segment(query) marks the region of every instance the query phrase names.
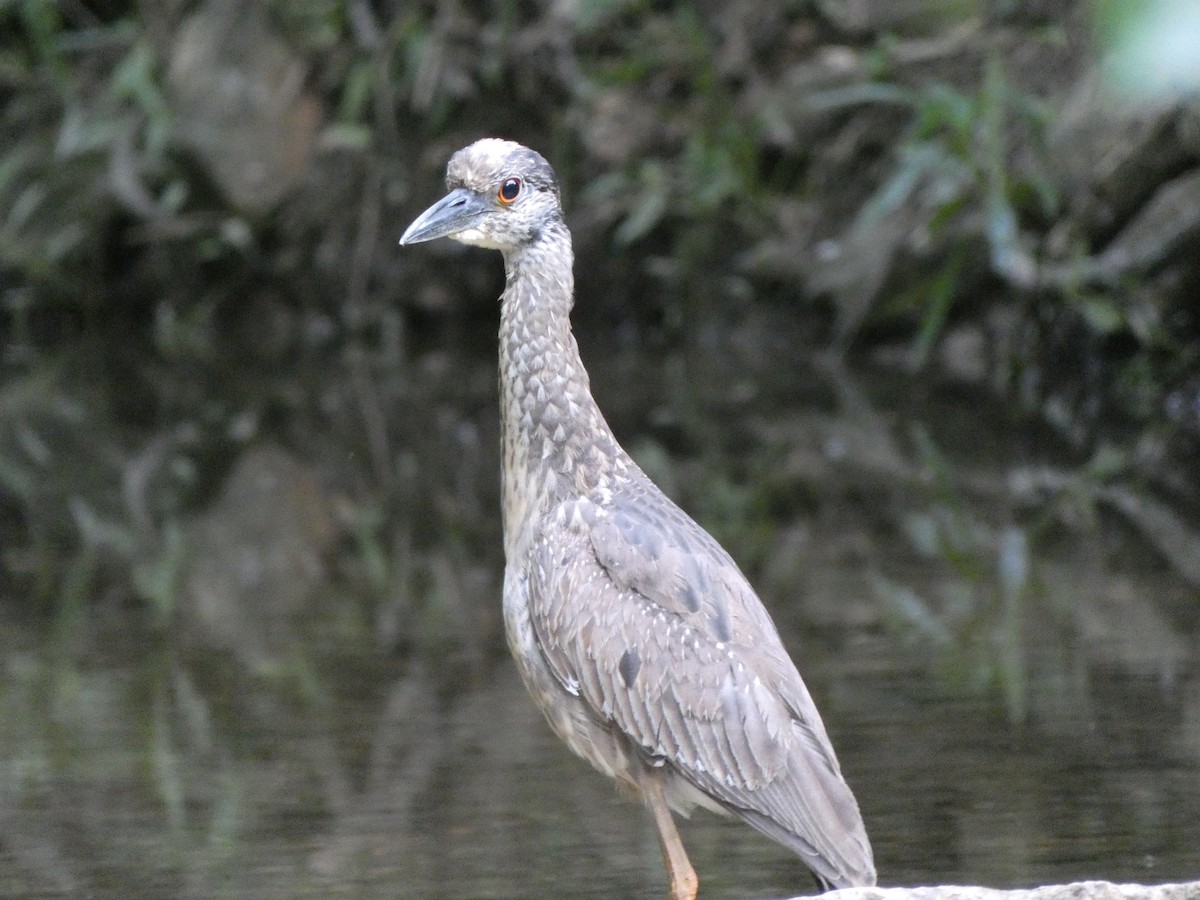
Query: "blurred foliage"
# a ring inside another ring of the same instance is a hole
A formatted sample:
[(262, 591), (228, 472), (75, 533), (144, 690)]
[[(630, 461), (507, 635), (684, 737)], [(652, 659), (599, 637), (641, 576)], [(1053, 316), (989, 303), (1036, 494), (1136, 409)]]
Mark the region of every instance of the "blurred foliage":
[[(736, 9), (627, 0), (574, 4), (322, 0), (159, 4), (0, 2), (0, 430), (0, 533), (4, 576), (47, 607), (79, 608), (110, 581), (132, 588), (162, 622), (173, 618), (191, 546), (187, 526), (248, 446), (268, 440), (299, 448), (322, 479), (347, 491), (344, 577), (374, 597), (380, 643), (454, 645), (469, 665), (486, 641), (456, 636), (456, 626), (498, 554), (492, 434), (473, 414), (492, 387), (490, 344), (470, 335), (493, 333), (494, 307), (449, 299), (495, 295), (495, 274), (486, 267), (447, 266), (438, 252), (401, 258), (393, 242), (406, 216), (436, 194), (447, 154), (485, 132), (535, 143), (553, 158), (567, 195), (581, 267), (602, 310), (609, 294), (627, 319), (701, 346), (753, 303), (776, 303), (810, 324), (814, 342), (870, 351), (901, 337), (911, 365), (935, 367), (946, 335), (963, 326), (982, 336), (980, 390), (996, 389), (1027, 412), (1053, 422), (1086, 458), (1113, 417), (1131, 432), (1121, 457), (1131, 475), (1185, 486), (1199, 425), (1195, 313), (1186, 302), (1198, 274), (1181, 233), (1156, 260), (1146, 292), (1130, 292), (1139, 272), (1104, 267), (1104, 247), (1129, 219), (1093, 224), (1078, 209), (1090, 185), (1072, 185), (1056, 166), (1049, 140), (1067, 85), (1082, 69), (1077, 5), (1041, 20), (1016, 5), (938, 4), (931, 15), (847, 25), (829, 4), (755, 2)], [(242, 41), (269, 37), (277, 56), (280, 139), (270, 157), (298, 161), (282, 200), (254, 208), (241, 201), (197, 143), (189, 91), (218, 100), (236, 77), (183, 85), (198, 64), (185, 39), (197, 16), (238, 13)], [(896, 221), (876, 289), (832, 297), (805, 280), (826, 237), (869, 233)], [(761, 495), (701, 470), (708, 492), (692, 506), (755, 562), (770, 512)], [(674, 383), (687, 437), (706, 447), (713, 439), (693, 410), (685, 372)], [(747, 262), (773, 246), (785, 276), (763, 275)], [(480, 347), (480, 360), (438, 356), (447, 345)], [(965, 556), (995, 555), (1004, 537), (993, 534)], [(1196, 163), (1181, 150), (1164, 180)], [(1057, 52), (1048, 76), (1026, 61)]]
[[(754, 107), (742, 104), (718, 68), (722, 55), (715, 34), (704, 24), (696, 7), (682, 3), (666, 15), (647, 18), (646, 27), (628, 30), (617, 39), (615, 48), (603, 50), (588, 66), (588, 94), (611, 87), (639, 89), (658, 82), (663, 97), (656, 114), (681, 126), (679, 145), (669, 157), (630, 158), (626, 165), (590, 181), (583, 201), (599, 205), (613, 203), (624, 212), (612, 235), (618, 247), (640, 240), (669, 219), (691, 222), (730, 214), (730, 205), (744, 207), (763, 193), (759, 180), (760, 153)], [(597, 19), (590, 27), (597, 30), (603, 22)], [(582, 37), (594, 35), (584, 28)]]
[[(860, 207), (850, 229), (866, 229), (915, 201), (921, 210), (917, 225), (933, 243), (948, 245), (941, 262), (894, 298), (881, 304), (879, 314), (888, 317), (916, 312), (920, 320), (913, 349), (914, 364), (924, 365), (941, 335), (955, 300), (965, 292), (959, 282), (969, 241), (982, 237), (993, 274), (1027, 286), (1034, 278), (1031, 235), (1020, 226), (1023, 219), (1046, 222), (1058, 214), (1061, 200), (1045, 166), (1045, 126), (1051, 114), (1045, 104), (1018, 88), (1007, 77), (999, 56), (990, 55), (979, 90), (971, 95), (949, 84), (936, 82), (915, 88), (889, 82), (870, 82), (819, 94), (810, 101), (816, 109), (833, 110), (868, 102), (896, 104), (911, 110), (911, 121), (894, 150), (895, 163), (870, 198)], [(1023, 168), (1015, 163), (1018, 144), (1027, 150)]]
[(1107, 75), (1118, 88), (1136, 101), (1155, 102), (1165, 96), (1200, 96), (1200, 59), (1195, 52), (1196, 37), (1200, 30), (1200, 8), (1190, 0), (1149, 0), (1136, 4), (1125, 3), (1120, 0), (1094, 0), (1097, 32), (1105, 54), (1104, 62)]

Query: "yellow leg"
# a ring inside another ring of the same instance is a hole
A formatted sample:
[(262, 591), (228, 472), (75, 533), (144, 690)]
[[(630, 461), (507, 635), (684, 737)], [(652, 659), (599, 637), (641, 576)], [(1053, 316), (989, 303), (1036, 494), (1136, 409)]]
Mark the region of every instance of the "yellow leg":
[(642, 788), (655, 821), (666, 867), (671, 883), (671, 900), (695, 900), (698, 890), (698, 878), (687, 856), (670, 811), (661, 780), (654, 773), (650, 773), (642, 780)]

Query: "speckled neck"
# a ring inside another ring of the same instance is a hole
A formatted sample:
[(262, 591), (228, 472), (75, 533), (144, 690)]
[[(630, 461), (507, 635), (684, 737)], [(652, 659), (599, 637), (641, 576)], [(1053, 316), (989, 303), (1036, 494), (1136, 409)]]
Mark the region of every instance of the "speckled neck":
[(507, 556), (512, 561), (527, 538), (525, 524), (555, 501), (581, 496), (602, 500), (615, 477), (626, 470), (625, 457), (590, 392), (589, 380), (571, 330), (569, 316), (573, 301), (573, 258), (570, 235), (562, 222), (548, 226), (534, 243), (505, 254), (507, 285), (502, 297), (499, 376), (501, 405), (502, 487)]

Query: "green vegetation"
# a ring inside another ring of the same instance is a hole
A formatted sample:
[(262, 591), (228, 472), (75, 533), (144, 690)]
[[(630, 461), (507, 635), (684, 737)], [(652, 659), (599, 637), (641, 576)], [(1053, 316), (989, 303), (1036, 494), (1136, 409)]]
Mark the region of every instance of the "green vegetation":
[[(1048, 422), (1078, 460), (1115, 458), (1104, 483), (1165, 488), (1194, 505), (1199, 357), (1194, 306), (1195, 157), (1171, 108), (1147, 123), (1113, 176), (1064, 165), (1108, 112), (1076, 97), (1089, 49), (1068, 21), (1025, 20), (1015, 7), (989, 21), (976, 4), (942, 4), (930, 19), (848, 24), (816, 4), (752, 4), (735, 17), (687, 3), (665, 7), (619, 0), (537, 13), (520, 5), (353, 4), (328, 0), (178, 7), (26, 1), (0, 4), (0, 320), (6, 339), (0, 370), (0, 577), (8, 593), (65, 622), (87, 616), (93, 598), (111, 588), (140, 597), (156, 627), (169, 631), (194, 583), (198, 516), (253, 446), (287, 446), (341, 496), (328, 542), (346, 551), (333, 576), (370, 596), (379, 639), (388, 646), (438, 646), (467, 666), (495, 641), (495, 620), (480, 618), (480, 636), (461, 636), (462, 616), (498, 566), (491, 432), (463, 410), (489, 408), (492, 320), (492, 284), (435, 254), (398, 260), (392, 244), (405, 215), (436, 190), (446, 153), (483, 132), (503, 133), (546, 148), (562, 177), (591, 291), (583, 310), (609, 308), (657, 346), (684, 347), (668, 386), (684, 445), (697, 449), (693, 508), (754, 567), (769, 554), (770, 499), (723, 474), (719, 432), (704, 424), (690, 373), (752, 307), (799, 322), (796, 359), (829, 349), (865, 356), (902, 344), (905, 365), (942, 378), (948, 336), (976, 338), (972, 390), (995, 393), (1019, 422)], [(1006, 572), (993, 589), (969, 588), (946, 619), (898, 584), (912, 629), (976, 645), (1020, 718), (1019, 642), (1010, 629), (1036, 578), (1011, 561), (1030, 556), (1038, 537), (1014, 526), (975, 527), (966, 501), (946, 495), (911, 522), (923, 548), (971, 583), (970, 569)], [(448, 360), (426, 346), (479, 348), (477, 358)]]
[[(816, 95), (810, 102), (819, 110), (835, 110), (864, 103), (896, 104), (911, 111), (911, 121), (896, 147), (892, 169), (857, 213), (849, 228), (861, 233), (913, 207), (906, 224), (925, 233), (943, 260), (889, 301), (881, 301), (871, 318), (917, 315), (920, 321), (913, 349), (913, 364), (924, 365), (943, 331), (956, 300), (964, 293), (962, 279), (966, 260), (974, 244), (983, 243), (992, 274), (1026, 289), (1034, 285), (1037, 266), (1030, 249), (1035, 237), (1019, 223), (1026, 221), (1048, 222), (1061, 210), (1058, 192), (1045, 169), (1045, 127), (1049, 117), (1047, 106), (1014, 86), (1006, 76), (998, 55), (989, 56), (981, 85), (973, 95), (939, 82), (914, 88), (887, 82), (869, 82)], [(1018, 141), (1026, 148), (1024, 172), (1014, 164)]]

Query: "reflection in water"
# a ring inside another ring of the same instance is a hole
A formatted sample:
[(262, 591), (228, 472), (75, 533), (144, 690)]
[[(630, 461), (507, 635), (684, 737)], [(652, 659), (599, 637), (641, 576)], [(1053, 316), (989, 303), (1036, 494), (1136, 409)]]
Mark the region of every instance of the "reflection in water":
[[(197, 648), (146, 631), (144, 610), (108, 600), (89, 610), (87, 622), (32, 622), (15, 617), (19, 604), (0, 601), (0, 896), (185, 897), (661, 897), (666, 883), (650, 818), (559, 745), (528, 700), (507, 657), (484, 653), (476, 665), (454, 669), (433, 658), (385, 658), (335, 614), (319, 629), (295, 628), (293, 652), (274, 643), (269, 661), (213, 646)], [(762, 561), (753, 573), (822, 711), (873, 838), (881, 884), (969, 882), (1011, 887), (1089, 878), (1144, 881), (1183, 880), (1200, 871), (1200, 693), (1192, 646), (1147, 598), (1195, 605), (1194, 593), (1153, 561), (1098, 551), (1094, 538), (1034, 542), (1007, 574), (992, 551), (1016, 553), (1004, 512), (979, 513), (986, 500), (934, 506), (915, 487), (926, 477), (860, 408), (839, 419), (793, 410), (761, 424), (788, 452), (771, 469), (808, 484), (765, 532), (766, 548), (743, 544), (738, 556)], [(812, 889), (803, 867), (786, 851), (747, 827), (701, 812), (680, 826), (708, 898), (796, 895)], [(907, 612), (909, 628), (895, 627), (888, 605)], [(828, 467), (831, 454), (848, 467), (841, 481)], [(958, 556), (928, 552), (951, 543)]]
[[(425, 675), (364, 668), (335, 684), (338, 698), (313, 698), (293, 683), (247, 679), (236, 687), (208, 684), (131, 646), (60, 647), (33, 630), (8, 621), (3, 627), (3, 778), (0, 782), (0, 894), (7, 896), (220, 896), (603, 897), (659, 895), (662, 878), (658, 847), (648, 817), (560, 747), (533, 709), (508, 661), (497, 661), (486, 681), (441, 704)], [(931, 686), (922, 662), (877, 635), (841, 647), (796, 644), (872, 831), (884, 883), (978, 882), (1014, 886), (1092, 877), (1148, 881), (1188, 878), (1200, 865), (1200, 776), (1185, 717), (1195, 715), (1195, 685), (1186, 698), (1123, 675), (1087, 674), (1091, 706), (1054, 733), (1035, 724), (1015, 733), (988, 703)], [(807, 875), (787, 852), (743, 826), (700, 812), (682, 827), (710, 897), (774, 896), (808, 892)], [(1037, 684), (1031, 690), (1058, 693), (1061, 684)]]

